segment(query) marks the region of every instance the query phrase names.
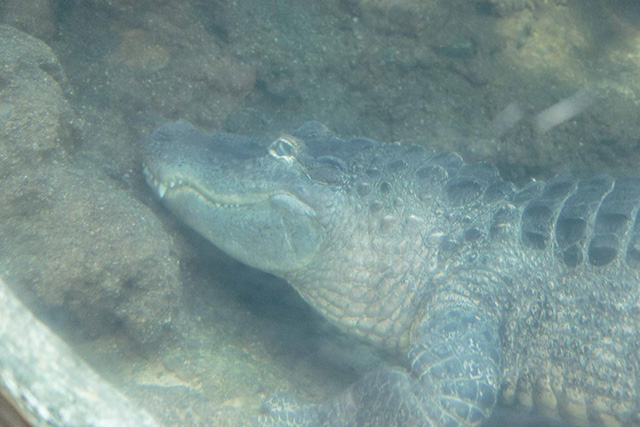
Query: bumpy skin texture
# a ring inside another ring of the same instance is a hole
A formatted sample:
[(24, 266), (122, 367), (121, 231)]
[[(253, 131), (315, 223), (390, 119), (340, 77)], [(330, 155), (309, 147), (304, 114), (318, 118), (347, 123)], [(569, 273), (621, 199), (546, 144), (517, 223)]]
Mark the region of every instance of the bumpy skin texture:
[(535, 182), (520, 191), (501, 179), (496, 169), (485, 163), (466, 165), (456, 153), (431, 154), (420, 147), (378, 143), (361, 138), (342, 140), (317, 123), (307, 123), (291, 135), (273, 141), (199, 132), (185, 121), (164, 125), (147, 140), (144, 173), (167, 207), (225, 251), (247, 263), (285, 278), (311, 305), (344, 330), (407, 355), (407, 364), (368, 374), (339, 395), (322, 404), (300, 406), (281, 398), (267, 403), (264, 423), (294, 425), (401, 425), (466, 426), (481, 425), (490, 415), (497, 402), (534, 406), (544, 414), (578, 425), (640, 425), (638, 394), (640, 303), (640, 177), (615, 180), (606, 176), (580, 181), (562, 175), (547, 183)]

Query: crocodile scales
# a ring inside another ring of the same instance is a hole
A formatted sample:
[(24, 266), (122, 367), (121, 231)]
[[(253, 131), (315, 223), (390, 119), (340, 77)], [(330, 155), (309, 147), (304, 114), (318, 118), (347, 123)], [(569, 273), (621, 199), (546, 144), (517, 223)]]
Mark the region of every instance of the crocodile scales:
[(561, 175), (547, 182), (533, 182), (521, 190), (500, 178), (498, 171), (487, 163), (465, 164), (456, 153), (432, 153), (418, 146), (383, 144), (365, 138), (341, 139), (317, 122), (307, 123), (291, 134), (272, 140), (221, 133), (202, 133), (184, 120), (163, 125), (148, 138), (144, 155), (146, 179), (169, 209), (220, 248), (242, 262), (286, 279), (308, 303), (343, 330), (361, 336), (374, 344), (407, 355), (406, 364), (369, 373), (346, 390), (323, 403), (299, 406), (287, 400), (272, 399), (265, 408), (264, 423), (307, 425), (395, 425), (472, 426), (485, 422), (498, 402), (535, 407), (540, 413), (578, 425), (640, 425), (639, 405), (640, 257), (640, 177), (615, 179), (602, 175), (584, 181)]

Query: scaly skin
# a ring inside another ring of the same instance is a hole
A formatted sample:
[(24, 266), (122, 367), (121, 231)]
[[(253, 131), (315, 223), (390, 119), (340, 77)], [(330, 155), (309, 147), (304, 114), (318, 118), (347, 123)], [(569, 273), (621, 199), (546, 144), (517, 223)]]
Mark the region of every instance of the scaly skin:
[(285, 278), (312, 306), (343, 330), (408, 356), (405, 365), (372, 372), (326, 403), (302, 406), (281, 398), (268, 402), (262, 423), (292, 425), (377, 425), (476, 426), (488, 419), (497, 402), (534, 406), (544, 414), (578, 425), (640, 425), (639, 409), (640, 253), (640, 178), (616, 180), (603, 176), (583, 181), (561, 176), (547, 183), (533, 183), (520, 191), (501, 179), (494, 167), (483, 163), (465, 165), (456, 153), (431, 154), (419, 147), (377, 143), (366, 139), (341, 140), (318, 123), (308, 123), (292, 134), (272, 141), (200, 132), (184, 121), (165, 125), (148, 138), (144, 173), (167, 207), (219, 247), (245, 263)]

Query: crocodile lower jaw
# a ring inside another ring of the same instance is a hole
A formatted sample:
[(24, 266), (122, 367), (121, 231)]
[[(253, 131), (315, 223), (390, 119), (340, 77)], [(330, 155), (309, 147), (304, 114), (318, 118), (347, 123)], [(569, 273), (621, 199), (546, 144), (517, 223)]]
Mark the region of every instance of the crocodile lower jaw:
[(181, 189), (191, 191), (203, 199), (209, 204), (221, 209), (225, 209), (247, 207), (267, 200), (272, 195), (266, 194), (252, 194), (251, 197), (243, 197), (236, 195), (215, 195), (189, 180), (178, 177), (167, 180), (158, 179), (145, 164), (143, 171), (147, 183), (155, 190), (158, 197), (162, 200), (169, 191)]

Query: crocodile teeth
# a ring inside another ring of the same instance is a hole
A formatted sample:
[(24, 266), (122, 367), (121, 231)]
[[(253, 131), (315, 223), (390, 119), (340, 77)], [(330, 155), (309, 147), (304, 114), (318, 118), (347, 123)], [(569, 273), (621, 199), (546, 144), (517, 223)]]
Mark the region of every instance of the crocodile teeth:
[(239, 208), (240, 206), (240, 204), (228, 204), (217, 202), (215, 202), (213, 203), (215, 207), (223, 209), (232, 208)]
[(167, 187), (163, 183), (159, 183), (157, 187), (158, 195), (161, 200), (165, 194), (167, 190)]

